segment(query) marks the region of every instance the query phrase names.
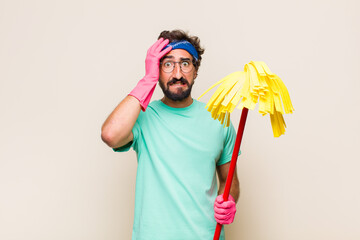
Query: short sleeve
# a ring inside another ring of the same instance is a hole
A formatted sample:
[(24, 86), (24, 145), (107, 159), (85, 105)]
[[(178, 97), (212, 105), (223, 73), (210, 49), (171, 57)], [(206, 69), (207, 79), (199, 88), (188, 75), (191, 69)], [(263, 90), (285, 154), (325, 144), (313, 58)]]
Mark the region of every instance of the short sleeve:
[(130, 149), (133, 145), (134, 141), (132, 141), (123, 146), (117, 148), (113, 148), (114, 151), (117, 152), (126, 152), (130, 150)]
[[(236, 138), (236, 132), (231, 122), (229, 126), (230, 127), (225, 127), (224, 136), (224, 147), (219, 160), (218, 161), (216, 165), (218, 165), (216, 166), (222, 165), (231, 161), (233, 151)], [(239, 156), (241, 153), (241, 151), (239, 151)]]

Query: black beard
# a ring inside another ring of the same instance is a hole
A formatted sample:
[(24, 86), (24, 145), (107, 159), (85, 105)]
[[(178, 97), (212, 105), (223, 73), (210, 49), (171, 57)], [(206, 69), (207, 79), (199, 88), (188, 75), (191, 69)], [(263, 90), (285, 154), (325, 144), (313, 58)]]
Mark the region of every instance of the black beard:
[[(159, 80), (159, 84), (165, 96), (171, 100), (176, 101), (181, 101), (185, 99), (190, 96), (191, 91), (193, 84), (192, 82), (191, 86), (188, 81), (185, 79), (184, 78), (178, 79), (173, 78), (172, 80), (168, 82), (166, 88), (165, 85), (160, 81)], [(174, 93), (169, 90), (170, 83), (171, 84), (173, 84), (177, 82), (177, 81), (181, 81), (182, 84), (186, 84), (188, 87), (188, 89), (184, 91), (182, 91), (178, 93)]]

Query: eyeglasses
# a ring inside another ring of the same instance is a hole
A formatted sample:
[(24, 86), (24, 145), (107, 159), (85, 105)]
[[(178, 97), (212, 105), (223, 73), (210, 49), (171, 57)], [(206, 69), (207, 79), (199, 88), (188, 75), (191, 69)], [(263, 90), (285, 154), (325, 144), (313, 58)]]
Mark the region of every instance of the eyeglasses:
[(184, 60), (179, 62), (169, 61), (164, 61), (160, 63), (162, 71), (163, 71), (167, 73), (171, 73), (174, 69), (175, 68), (175, 64), (178, 63), (182, 72), (187, 73), (191, 71), (192, 71), (193, 67), (194, 66), (190, 60)]

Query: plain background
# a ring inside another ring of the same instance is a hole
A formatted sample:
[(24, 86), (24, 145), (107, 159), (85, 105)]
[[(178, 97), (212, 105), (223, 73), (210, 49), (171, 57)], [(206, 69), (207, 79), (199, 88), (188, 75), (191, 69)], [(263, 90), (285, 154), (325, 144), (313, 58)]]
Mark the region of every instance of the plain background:
[[(0, 0), (0, 236), (1, 240), (75, 240), (130, 239), (132, 230), (136, 168), (135, 152), (115, 153), (100, 140), (101, 125), (110, 113), (144, 75), (144, 61), (147, 51), (162, 30), (182, 29), (200, 37), (206, 50), (193, 93), (195, 99), (211, 85), (232, 72), (241, 70), (250, 60), (265, 61), (273, 72), (280, 76), (288, 88), (295, 110), (294, 114), (284, 116), (288, 127), (285, 135), (275, 139), (272, 135), (269, 117), (263, 117), (254, 110), (249, 113), (238, 165), (241, 193), (235, 222), (226, 228), (227, 240), (319, 240), (360, 239), (359, 128), (360, 7), (359, 0), (312, 0), (294, 1), (283, 0), (235, 1), (82, 1), (78, 0), (64, 1), (10, 1)], [(232, 116), (233, 124), (237, 127), (240, 111), (236, 111)], [(158, 87), (153, 98), (158, 99), (163, 95)], [(212, 92), (201, 100), (207, 102)]]

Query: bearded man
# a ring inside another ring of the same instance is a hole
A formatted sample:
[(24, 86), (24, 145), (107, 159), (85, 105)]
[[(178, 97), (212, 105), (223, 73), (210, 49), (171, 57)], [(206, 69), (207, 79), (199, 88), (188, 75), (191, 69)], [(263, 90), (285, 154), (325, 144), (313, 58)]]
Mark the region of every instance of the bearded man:
[[(236, 202), (239, 196), (239, 182), (235, 171), (229, 199), (226, 203), (222, 198), (231, 158), (236, 134), (233, 126), (224, 128), (219, 122), (212, 119), (204, 104), (192, 98), (191, 90), (197, 76), (204, 51), (200, 46), (200, 39), (180, 30), (162, 32), (157, 40), (148, 50), (145, 62), (146, 73), (129, 95), (124, 98), (108, 117), (102, 127), (102, 140), (117, 152), (123, 152), (133, 148), (137, 154), (138, 162), (135, 195), (135, 207), (132, 240), (212, 240), (217, 222), (221, 224), (229, 224), (233, 222), (236, 209)], [(158, 82), (164, 94), (162, 100), (149, 101)], [(219, 239), (225, 239), (223, 229)], [(216, 176), (220, 182), (218, 187)]]

